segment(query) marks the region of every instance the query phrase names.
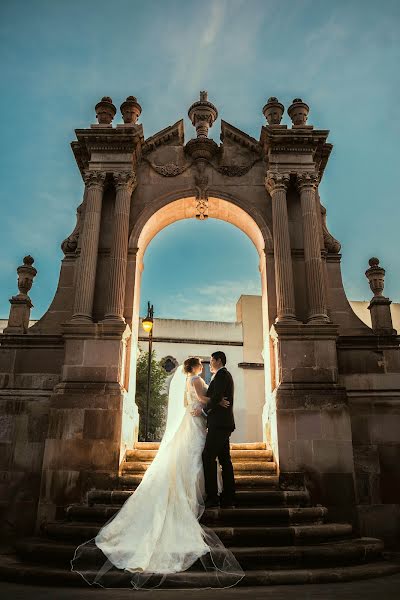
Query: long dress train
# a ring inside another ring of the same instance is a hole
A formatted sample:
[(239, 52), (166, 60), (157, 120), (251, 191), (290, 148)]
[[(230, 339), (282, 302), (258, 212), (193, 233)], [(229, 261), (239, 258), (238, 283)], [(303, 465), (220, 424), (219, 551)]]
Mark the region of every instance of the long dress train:
[(188, 570), (192, 566), (203, 573), (196, 587), (220, 588), (233, 586), (244, 577), (243, 571), (236, 559), (212, 530), (200, 524), (199, 520), (204, 512), (204, 479), (202, 455), (206, 434), (204, 418), (192, 416), (191, 411), (200, 405), (193, 383), (194, 377), (184, 378), (182, 367), (179, 367), (170, 388), (167, 428), (155, 458), (147, 470), (140, 484), (118, 512), (100, 530), (96, 536), (78, 547), (71, 562), (71, 568), (79, 573), (89, 583), (109, 587), (132, 587), (136, 589), (157, 587), (161, 585), (172, 587), (181, 587), (193, 580), (193, 572)]

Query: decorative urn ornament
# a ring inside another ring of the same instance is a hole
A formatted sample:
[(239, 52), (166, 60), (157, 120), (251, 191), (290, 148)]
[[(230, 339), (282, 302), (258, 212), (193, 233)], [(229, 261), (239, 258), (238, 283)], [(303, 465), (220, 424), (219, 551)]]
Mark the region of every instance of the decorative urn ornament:
[(299, 127), (306, 126), (309, 111), (309, 107), (301, 98), (296, 98), (288, 109), (288, 113), (291, 119), (294, 126)]
[(125, 101), (121, 104), (120, 108), (124, 123), (127, 124), (136, 124), (137, 120), (142, 112), (142, 109), (135, 96), (128, 96)]
[(284, 110), (284, 106), (279, 101), (276, 97), (270, 97), (267, 102), (265, 106), (263, 107), (262, 111), (269, 125), (280, 125), (282, 118)]
[(116, 113), (116, 108), (112, 102), (112, 98), (105, 96), (101, 100), (95, 107), (96, 115), (99, 125), (111, 125), (113, 119)]

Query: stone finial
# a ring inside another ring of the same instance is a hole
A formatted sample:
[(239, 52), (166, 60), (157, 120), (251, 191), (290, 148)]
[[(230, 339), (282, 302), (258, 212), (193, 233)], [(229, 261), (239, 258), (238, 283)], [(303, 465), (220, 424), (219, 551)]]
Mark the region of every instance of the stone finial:
[(375, 257), (371, 257), (369, 261), (370, 268), (366, 270), (365, 274), (369, 281), (370, 288), (374, 295), (374, 297), (382, 296), (382, 293), (384, 289), (384, 285), (385, 269), (379, 266), (379, 259)]
[(19, 294), (13, 297), (9, 300), (11, 305), (7, 328), (4, 329), (4, 333), (26, 333), (29, 326), (30, 310), (33, 306), (28, 294), (32, 286), (33, 280), (37, 273), (36, 268), (32, 266), (34, 261), (33, 257), (29, 255), (24, 257), (23, 264), (17, 268), (18, 280), (18, 286)]
[(23, 258), (23, 265), (17, 267), (19, 296), (27, 297), (30, 290), (32, 286), (34, 277), (36, 276), (37, 272), (36, 268), (32, 266), (34, 261), (33, 256), (28, 255)]
[(280, 125), (282, 118), (284, 110), (284, 106), (280, 103), (276, 97), (270, 97), (265, 105), (262, 110), (263, 113), (267, 121), (269, 126), (276, 125)]
[(369, 281), (370, 288), (374, 295), (370, 302), (368, 309), (370, 310), (372, 327), (373, 332), (378, 335), (395, 335), (398, 333), (393, 328), (390, 306), (391, 300), (383, 296), (384, 285), (385, 269), (379, 266), (379, 258), (373, 257), (369, 259), (370, 268), (366, 270), (365, 274)]
[(309, 111), (309, 107), (303, 100), (299, 98), (295, 98), (290, 106), (287, 111), (292, 121), (294, 127), (302, 127), (306, 126)]
[(105, 95), (101, 100), (101, 101), (97, 103), (95, 107), (96, 115), (99, 125), (111, 125), (113, 119), (116, 113), (116, 108), (112, 102), (111, 98)]
[(142, 109), (135, 96), (128, 96), (125, 101), (121, 104), (120, 108), (123, 118), (124, 124), (136, 124), (137, 120), (142, 112)]
[(192, 123), (195, 127), (198, 138), (208, 138), (208, 130), (214, 123), (218, 116), (218, 112), (216, 107), (212, 103), (208, 101), (208, 91), (200, 91), (200, 100), (192, 104), (189, 109), (188, 115)]

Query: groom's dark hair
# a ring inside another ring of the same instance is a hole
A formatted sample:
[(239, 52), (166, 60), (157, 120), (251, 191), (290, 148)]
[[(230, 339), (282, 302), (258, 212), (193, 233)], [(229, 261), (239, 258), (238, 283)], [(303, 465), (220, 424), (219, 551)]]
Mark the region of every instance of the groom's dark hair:
[(221, 351), (217, 351), (211, 354), (211, 356), (216, 360), (221, 360), (221, 361), (224, 367), (225, 366), (227, 361), (225, 353)]

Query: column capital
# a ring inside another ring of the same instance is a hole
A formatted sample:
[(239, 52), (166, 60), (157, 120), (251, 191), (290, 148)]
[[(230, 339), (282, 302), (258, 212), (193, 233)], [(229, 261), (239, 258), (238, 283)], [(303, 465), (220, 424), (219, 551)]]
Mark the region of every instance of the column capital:
[(98, 188), (103, 189), (105, 180), (106, 176), (106, 173), (102, 171), (86, 171), (84, 174), (84, 181), (87, 188)]
[(318, 175), (313, 172), (297, 172), (296, 175), (296, 185), (299, 191), (305, 188), (311, 188), (315, 190), (317, 188), (319, 181)]
[(137, 184), (136, 173), (133, 171), (119, 171), (117, 172), (113, 172), (113, 177), (115, 185), (117, 191), (125, 189), (131, 193), (135, 189)]
[(290, 178), (289, 173), (284, 173), (276, 172), (268, 170), (266, 174), (265, 181), (265, 186), (267, 190), (271, 195), (275, 192), (279, 190), (287, 190), (289, 184)]

